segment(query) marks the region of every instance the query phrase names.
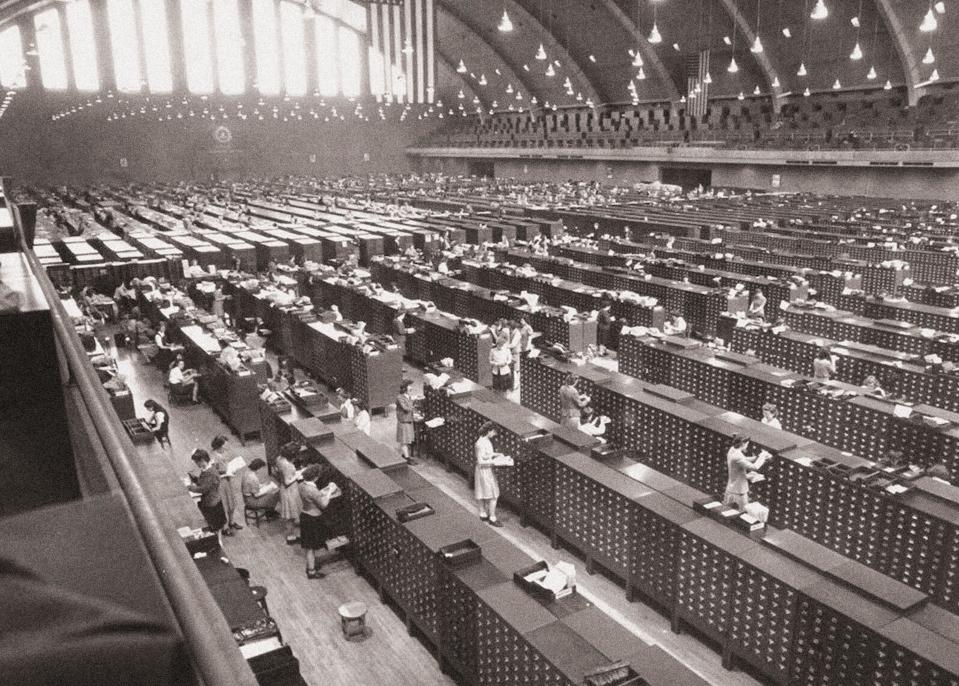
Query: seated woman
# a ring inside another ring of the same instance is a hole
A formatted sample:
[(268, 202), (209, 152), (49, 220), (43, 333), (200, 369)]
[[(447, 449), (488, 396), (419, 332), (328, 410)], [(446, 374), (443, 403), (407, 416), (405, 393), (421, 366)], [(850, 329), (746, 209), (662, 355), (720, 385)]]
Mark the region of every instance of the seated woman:
[(268, 516), (278, 516), (275, 510), (279, 502), (280, 492), (278, 486), (272, 479), (268, 479), (266, 484), (262, 484), (255, 473), (266, 465), (262, 458), (255, 458), (248, 464), (248, 468), (242, 471), (241, 480), (241, 493), (245, 507), (266, 510)]
[(863, 381), (862, 385), (864, 392), (884, 399), (887, 395), (886, 391), (882, 388), (878, 379), (875, 375), (869, 375)]
[(199, 386), (196, 380), (197, 374), (195, 370), (190, 369), (186, 369), (184, 359), (178, 359), (170, 370), (168, 380), (171, 386), (181, 386), (185, 390), (190, 389), (193, 403), (198, 403)]
[(582, 409), (580, 419), (579, 430), (590, 435), (595, 437), (603, 443), (607, 442), (603, 437), (607, 424), (611, 421), (608, 417), (597, 414), (590, 405)]
[(676, 335), (680, 336), (685, 335), (688, 327), (686, 322), (682, 315), (677, 312), (673, 312), (669, 314), (667, 321), (664, 324), (664, 332), (668, 335)]

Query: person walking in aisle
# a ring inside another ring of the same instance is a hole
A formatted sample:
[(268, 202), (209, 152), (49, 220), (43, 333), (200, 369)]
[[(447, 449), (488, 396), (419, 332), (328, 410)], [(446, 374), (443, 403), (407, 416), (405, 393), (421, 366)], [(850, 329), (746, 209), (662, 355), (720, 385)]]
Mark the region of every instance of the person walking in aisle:
[(406, 379), (401, 382), (400, 394), (397, 396), (396, 403), (397, 423), (396, 438), (402, 456), (410, 466), (418, 464), (411, 454), (411, 447), (415, 438), (414, 432), (415, 408), (410, 389), (413, 384), (412, 380)]
[(501, 527), (502, 523), (496, 518), (496, 507), (499, 494), (499, 489), (493, 465), (495, 451), (492, 444), (492, 440), (496, 435), (496, 426), (491, 422), (486, 422), (481, 426), (478, 437), (474, 445), (475, 464), (474, 479), (474, 494), (479, 503), (479, 513), (480, 519), (495, 527)]
[(217, 435), (212, 439), (211, 444), (214, 459), (220, 479), (220, 489), (224, 508), (229, 528), (240, 529), (244, 526), (234, 521), (234, 515), (236, 507), (235, 488), (233, 474), (228, 473), (227, 469), (230, 458), (225, 449), (228, 439), (222, 435)]

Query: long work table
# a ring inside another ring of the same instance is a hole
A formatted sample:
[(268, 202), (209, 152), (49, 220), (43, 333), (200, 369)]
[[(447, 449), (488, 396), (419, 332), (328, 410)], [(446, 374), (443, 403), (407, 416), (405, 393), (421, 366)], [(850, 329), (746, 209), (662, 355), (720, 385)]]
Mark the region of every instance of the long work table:
[[(482, 388), (426, 389), (426, 417), (445, 420), (429, 437), (431, 451), (468, 476), (473, 470), (472, 446), (479, 426), (491, 420), (500, 430), (493, 447), (513, 457), (515, 466), (497, 468), (502, 498), (522, 516), (524, 523), (533, 523), (546, 531), (555, 546), (562, 542), (583, 553), (590, 573), (599, 565), (623, 582), (631, 599), (638, 592), (669, 615), (675, 631), (689, 626), (720, 645), (727, 668), (741, 661), (779, 684), (872, 684), (878, 674), (889, 683), (954, 684), (959, 664), (955, 634), (947, 628), (955, 616), (925, 601), (925, 595), (831, 551), (794, 531), (770, 529), (762, 537), (750, 536), (693, 509), (704, 494), (644, 463), (615, 452), (594, 452), (595, 438), (567, 429)], [(842, 644), (855, 644), (856, 652), (848, 655)]]
[(695, 399), (691, 394), (671, 387), (650, 383), (588, 364), (575, 364), (552, 358), (522, 358), (521, 404), (556, 420), (559, 416), (559, 390), (568, 372), (577, 377), (579, 390), (589, 395), (596, 411), (611, 418), (606, 433), (611, 445), (662, 472), (710, 495), (724, 492), (727, 470), (725, 457), (735, 434), (747, 434), (752, 445), (774, 456), (763, 470), (764, 480), (752, 485), (750, 497), (767, 505), (771, 524), (788, 528), (926, 594), (953, 613), (959, 609), (955, 580), (959, 566), (958, 500), (951, 495), (943, 497), (919, 484), (895, 494), (873, 485), (850, 476), (876, 467), (874, 462), (765, 425), (753, 419)]
[[(705, 682), (657, 646), (646, 644), (577, 593), (556, 600), (530, 594), (513, 579), (536, 562), (399, 460), (385, 464), (375, 455), (394, 452), (338, 420), (338, 414), (326, 421), (308, 418), (289, 423), (291, 435), (306, 448), (306, 461), (330, 464), (343, 494), (351, 561), (395, 607), (411, 633), (422, 635), (442, 665), (467, 684), (512, 686), (523, 683), (557, 686), (580, 686), (588, 674), (614, 667), (626, 668), (652, 686), (705, 686)], [(474, 548), (475, 554), (457, 565), (442, 553), (450, 547)], [(406, 521), (397, 512), (416, 504), (426, 504), (431, 512), (426, 516)], [(311, 426), (305, 433), (296, 427)]]

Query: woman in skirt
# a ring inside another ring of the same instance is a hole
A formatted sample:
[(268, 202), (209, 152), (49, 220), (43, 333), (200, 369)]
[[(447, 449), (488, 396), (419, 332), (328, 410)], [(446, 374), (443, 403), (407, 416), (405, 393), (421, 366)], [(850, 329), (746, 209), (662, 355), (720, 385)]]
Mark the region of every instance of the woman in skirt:
[(191, 483), (188, 487), (189, 491), (200, 494), (198, 506), (205, 520), (210, 531), (221, 533), (228, 536), (233, 533), (227, 525), (220, 492), (220, 479), (216, 468), (206, 450), (198, 449), (192, 453), (191, 458), (200, 470), (197, 476), (190, 475)]
[(299, 451), (299, 446), (295, 443), (287, 443), (282, 448), (276, 462), (276, 467), (279, 479), (280, 491), (280, 516), (286, 523), (286, 542), (291, 545), (298, 542), (297, 530), (302, 506), (297, 481), (296, 467), (293, 462), (294, 457)]
[(418, 462), (412, 457), (412, 445), (415, 439), (414, 424), (416, 415), (414, 402), (411, 394), (412, 380), (404, 379), (401, 384), (400, 393), (397, 397), (396, 404), (397, 423), (396, 438), (402, 456), (409, 465), (414, 465)]
[(513, 385), (511, 372), (512, 356), (509, 346), (509, 340), (506, 334), (501, 332), (497, 337), (495, 346), (490, 352), (490, 363), (494, 389), (504, 392), (511, 390)]
[(499, 489), (493, 465), (495, 452), (491, 440), (496, 436), (496, 426), (491, 422), (485, 422), (480, 429), (479, 436), (474, 445), (474, 450), (476, 462), (474, 477), (474, 494), (479, 503), (479, 513), (480, 519), (495, 527), (501, 527), (502, 523), (496, 518), (496, 507), (499, 494)]
[(324, 482), (329, 482), (329, 472), (319, 465), (311, 464), (303, 471), (303, 480), (299, 485), (299, 493), (302, 504), (302, 510), (300, 514), (300, 538), (301, 546), (306, 552), (306, 574), (309, 579), (317, 579), (326, 576), (316, 567), (316, 550), (326, 547), (327, 533), (326, 528), (323, 522), (322, 514), (329, 504), (330, 498), (328, 489), (320, 490), (317, 485), (317, 481), (322, 478)]

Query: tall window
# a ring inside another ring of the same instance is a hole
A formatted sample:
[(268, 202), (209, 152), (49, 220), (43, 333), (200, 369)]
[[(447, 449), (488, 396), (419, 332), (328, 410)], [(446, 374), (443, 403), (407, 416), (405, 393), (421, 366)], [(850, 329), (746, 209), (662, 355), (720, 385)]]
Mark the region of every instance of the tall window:
[(362, 82), (361, 73), (361, 62), (362, 58), (360, 37), (356, 32), (345, 26), (340, 26), (339, 31), (339, 40), (340, 90), (344, 96), (352, 97), (360, 95)]
[(164, 0), (140, 0), (140, 12), (146, 68), (147, 81), (151, 92), (158, 93), (169, 93), (173, 90), (168, 25), (166, 11), (166, 4)]
[(333, 19), (323, 15), (318, 15), (314, 20), (315, 42), (317, 67), (318, 87), (320, 94), (324, 96), (335, 96), (338, 92), (338, 65), (337, 36), (336, 27)]
[(280, 74), (279, 51), (277, 40), (276, 6), (273, 0), (252, 0), (252, 13), (257, 74), (257, 87), (260, 93), (266, 95), (277, 95), (280, 91)]
[(117, 90), (127, 92), (137, 92), (141, 90), (141, 79), (137, 38), (138, 34), (132, 0), (108, 0), (107, 5), (109, 26)]
[(304, 18), (301, 7), (288, 2), (281, 2), (280, 4), (285, 86), (287, 95), (300, 96), (307, 93), (307, 84), (305, 62)]
[(180, 0), (187, 82), (188, 89), (194, 93), (212, 93), (214, 89), (214, 79), (210, 40), (211, 35), (206, 0)]
[(90, 7), (88, 0), (75, 0), (65, 6), (65, 12), (70, 38), (70, 48), (74, 73), (74, 81), (77, 89), (83, 91), (95, 91), (99, 89), (99, 79), (95, 45)]
[(24, 67), (24, 59), (20, 31), (18, 26), (14, 25), (0, 31), (0, 85), (6, 88), (22, 88), (26, 86), (26, 77)]
[(55, 7), (38, 13), (34, 17), (34, 22), (41, 74), (41, 81), (44, 88), (58, 90), (66, 89), (68, 84), (63, 47), (63, 40), (61, 26), (58, 13)]
[(217, 66), (220, 92), (227, 95), (237, 95), (245, 92), (244, 49), (237, 0), (214, 0), (213, 5), (216, 44)]

